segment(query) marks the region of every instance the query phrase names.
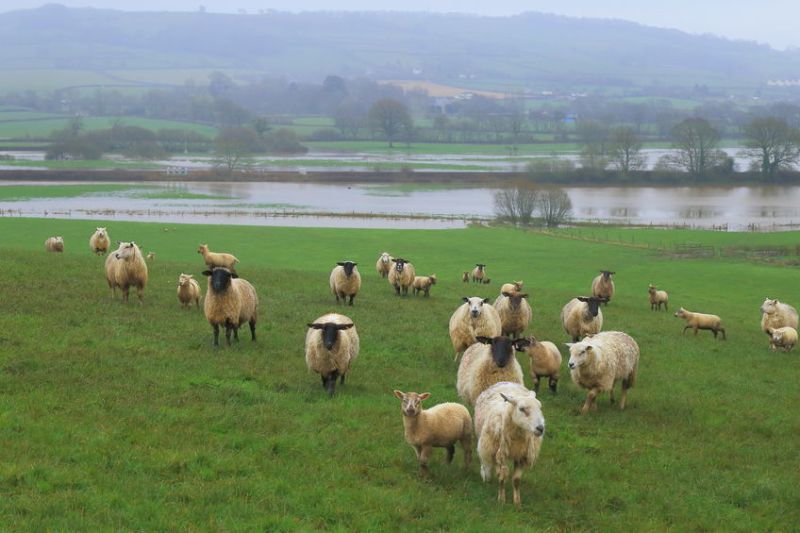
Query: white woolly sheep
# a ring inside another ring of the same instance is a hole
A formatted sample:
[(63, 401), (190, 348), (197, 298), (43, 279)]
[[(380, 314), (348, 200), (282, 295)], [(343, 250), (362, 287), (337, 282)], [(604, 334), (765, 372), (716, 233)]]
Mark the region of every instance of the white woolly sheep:
[(146, 258), (147, 261), (150, 262), (154, 261), (156, 257), (156, 253), (152, 251), (151, 251), (147, 253)]
[(798, 328), (798, 313), (796, 309), (790, 305), (781, 302), (776, 299), (772, 299), (766, 298), (760, 309), (762, 314), (761, 325), (762, 330), (769, 336), (769, 329), (775, 329), (785, 327)]
[(601, 270), (599, 275), (593, 279), (592, 286), (592, 295), (597, 298), (605, 298), (604, 302), (607, 306), (613, 296), (615, 291), (615, 286), (612, 277), (615, 273), (614, 271)]
[(214, 347), (219, 347), (219, 332), (220, 326), (224, 326), (227, 345), (231, 346), (231, 332), (238, 342), (238, 328), (245, 323), (249, 323), (252, 341), (256, 341), (256, 326), (258, 315), (258, 296), (253, 285), (225, 267), (216, 267), (211, 270), (204, 271), (203, 275), (208, 277), (208, 285), (204, 305), (205, 316), (213, 330), (213, 343)]
[(387, 277), (392, 266), (392, 256), (387, 252), (383, 252), (376, 262), (376, 269), (379, 275), (383, 278)]
[(581, 414), (586, 414), (590, 409), (597, 410), (596, 398), (599, 393), (609, 391), (611, 404), (614, 404), (614, 386), (617, 381), (621, 381), (620, 410), (625, 408), (628, 388), (634, 387), (640, 352), (637, 344), (633, 338), (622, 332), (610, 331), (600, 333), (586, 338), (580, 342), (567, 344), (571, 350), (568, 364), (573, 382), (579, 386), (588, 390), (587, 398), (581, 410)]
[(323, 386), (332, 397), (335, 392), (336, 379), (340, 377), (340, 383), (344, 384), (350, 366), (359, 354), (359, 336), (352, 320), (348, 317), (340, 314), (330, 313), (317, 318), (314, 322), (308, 324), (308, 329), (305, 342), (305, 358), (308, 369), (320, 374)]
[(711, 330), (716, 339), (718, 332), (722, 332), (722, 340), (726, 340), (726, 332), (719, 316), (688, 311), (681, 307), (673, 316), (685, 319), (687, 324), (684, 328), (682, 334), (688, 329), (693, 329), (695, 337), (698, 333), (698, 330)]
[(451, 464), (455, 451), (455, 443), (460, 442), (464, 455), (464, 469), (468, 468), (471, 462), (473, 429), (471, 417), (468, 410), (461, 404), (449, 402), (440, 404), (428, 409), (423, 409), (421, 402), (430, 397), (430, 393), (403, 392), (399, 390), (394, 390), (394, 396), (401, 400), (401, 410), (403, 415), (404, 435), (405, 441), (414, 448), (419, 463), (420, 473), (425, 476), (428, 472), (428, 461), (434, 447), (447, 449), (447, 462)]
[(349, 296), (349, 305), (352, 306), (354, 299), (361, 287), (361, 277), (356, 267), (357, 263), (349, 261), (338, 262), (336, 267), (331, 271), (329, 282), (331, 291), (335, 296), (337, 302), (347, 303), (347, 299)]
[(449, 321), (449, 333), (455, 353), (455, 360), (467, 348), (476, 342), (476, 336), (494, 337), (501, 335), (501, 325), (499, 316), (494, 308), (490, 305), (486, 305), (490, 300), (477, 297), (463, 297), (464, 303), (455, 310)]
[(651, 310), (660, 310), (662, 303), (664, 306), (664, 310), (668, 312), (668, 293), (662, 290), (658, 290), (654, 285), (650, 284), (649, 283), (648, 288), (649, 299)]
[(513, 292), (521, 292), (523, 287), (524, 282), (520, 280), (521, 281), (515, 281), (511, 283), (506, 283), (501, 286), (500, 293)]
[(130, 287), (136, 287), (139, 303), (142, 304), (144, 290), (148, 281), (148, 269), (140, 250), (134, 241), (120, 243), (118, 249), (108, 255), (105, 262), (106, 279), (113, 298), (118, 287), (122, 290), (124, 302), (128, 302)]
[(524, 377), (522, 369), (515, 355), (515, 350), (523, 348), (524, 339), (513, 340), (505, 336), (496, 336), (491, 338), (478, 335), (476, 343), (467, 348), (461, 360), (457, 374), (457, 392), (462, 399), (470, 405), (474, 405), (479, 395), (495, 383), (504, 382), (524, 383)]
[(485, 269), (486, 265), (478, 263), (472, 271), (471, 276), (472, 281), (475, 282), (482, 283), (484, 279), (485, 275)]
[(770, 328), (769, 333), (771, 334), (770, 341), (770, 346), (773, 351), (780, 347), (783, 351), (788, 352), (792, 350), (797, 342), (798, 336), (797, 329), (787, 326), (786, 327), (776, 328)]
[(423, 292), (425, 297), (429, 297), (429, 292), (432, 285), (436, 284), (437, 281), (436, 274), (433, 274), (429, 276), (415, 276), (413, 284), (413, 291), (414, 295), (418, 295), (419, 292)]
[(501, 323), (501, 334), (515, 337), (519, 337), (531, 322), (532, 312), (530, 304), (527, 301), (528, 293), (513, 292), (504, 292), (494, 301), (494, 307), (498, 313)]
[(194, 301), (198, 309), (201, 296), (201, 290), (198, 281), (193, 278), (193, 275), (181, 273), (179, 277), (177, 291), (177, 297), (183, 308), (189, 309), (192, 301)]
[(416, 275), (415, 266), (403, 258), (393, 258), (394, 267), (390, 271), (388, 275), (388, 281), (395, 289), (397, 296), (401, 295), (401, 290), (403, 296), (407, 296), (409, 288), (413, 285)]
[(554, 343), (547, 341), (539, 341), (533, 335), (519, 340), (527, 342), (517, 344), (518, 349), (529, 356), (531, 376), (534, 384), (533, 390), (538, 393), (541, 378), (547, 377), (549, 387), (552, 393), (556, 395), (562, 360), (561, 354), (557, 347)]
[(513, 494), (513, 503), (518, 509), (521, 505), (520, 486), (523, 469), (532, 467), (538, 457), (545, 428), (545, 421), (542, 411), (542, 407), (534, 392), (527, 389), (522, 384), (501, 382), (490, 387), (478, 397), (475, 408), (475, 432), (478, 439), (478, 453), (481, 464), (481, 477), (486, 482), (490, 481), (495, 469), (499, 478), (498, 501), (502, 503), (506, 502), (505, 483), (509, 475), (508, 461), (512, 461), (514, 465), (512, 480)]
[(574, 298), (567, 303), (561, 311), (561, 319), (564, 330), (571, 337), (574, 343), (587, 335), (596, 334), (602, 329), (603, 321), (603, 316), (599, 306), (605, 300), (602, 298), (581, 296)]
[(90, 250), (94, 253), (100, 255), (107, 253), (110, 245), (110, 239), (106, 227), (97, 227), (95, 232), (90, 236), (89, 243)]
[(45, 243), (45, 247), (46, 251), (51, 252), (64, 252), (64, 241), (62, 236), (53, 236), (46, 239)]
[(234, 255), (227, 253), (216, 253), (210, 251), (207, 244), (201, 244), (198, 248), (197, 253), (202, 254), (205, 263), (209, 269), (212, 269), (218, 267), (226, 268), (232, 272), (235, 272), (235, 266), (239, 261)]

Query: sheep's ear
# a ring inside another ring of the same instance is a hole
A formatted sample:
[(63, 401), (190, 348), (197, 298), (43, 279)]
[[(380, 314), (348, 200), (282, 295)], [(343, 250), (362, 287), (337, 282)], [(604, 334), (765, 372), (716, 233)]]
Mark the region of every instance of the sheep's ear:
[(501, 393), (500, 392), (500, 396), (507, 402), (511, 403), (512, 405), (516, 405), (517, 402), (516, 399), (510, 396), (506, 396), (505, 394)]
[(308, 323), (308, 327), (311, 328), (316, 329), (318, 330), (323, 328), (324, 327), (322, 324), (312, 323)]
[(575, 298), (582, 302), (587, 302), (589, 299), (586, 297), (579, 296), (579, 297)]
[(564, 343), (567, 348), (569, 349), (575, 344), (577, 343)]
[(522, 298), (526, 298), (526, 300), (529, 296), (529, 294), (527, 293), (524, 293), (520, 294), (521, 299)]
[(206, 270), (202, 272), (202, 275), (206, 276), (210, 276), (212, 275), (212, 271), (210, 270)]
[(394, 390), (393, 392), (394, 396), (401, 400), (404, 399), (405, 394), (402, 391), (398, 390)]
[(520, 351), (524, 351), (524, 349), (532, 344), (531, 340), (526, 338), (522, 338), (514, 341), (514, 345), (516, 350), (522, 352)]
[(587, 345), (585, 349), (588, 352), (593, 352), (594, 350), (593, 346), (591, 345)]
[(233, 278), (239, 278), (238, 274), (234, 273), (236, 272), (231, 272), (230, 277)]
[(467, 303), (469, 302), (469, 298), (468, 297), (464, 297), (462, 298), (463, 302)]
[(418, 395), (419, 400), (421, 401), (425, 400), (431, 396), (431, 393), (426, 392)]
[(511, 293), (507, 292), (508, 291), (503, 291), (501, 294), (506, 297), (511, 297)]
[(489, 337), (483, 336), (476, 336), (476, 341), (483, 344), (491, 344), (493, 340)]
[(354, 265), (352, 266), (357, 266), (358, 263), (356, 262), (351, 263)]
[(486, 304), (491, 302), (489, 298), (486, 298), (482, 300), (482, 303)]
[(347, 324), (341, 324), (337, 325), (337, 330), (346, 330), (352, 328), (354, 325), (354, 323), (351, 323)]
[(344, 266), (344, 262), (337, 262), (336, 264), (339, 266)]

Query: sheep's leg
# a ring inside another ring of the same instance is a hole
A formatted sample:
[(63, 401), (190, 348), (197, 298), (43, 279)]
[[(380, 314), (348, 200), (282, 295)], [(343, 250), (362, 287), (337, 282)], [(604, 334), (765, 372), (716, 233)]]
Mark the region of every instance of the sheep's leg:
[(609, 396), (610, 404), (612, 404), (612, 406), (615, 402), (615, 392), (614, 388), (616, 384), (616, 383), (617, 382), (613, 383), (611, 388), (609, 392)]
[(624, 410), (626, 403), (627, 396), (627, 392), (630, 387), (630, 377), (622, 380), (621, 391), (620, 406), (620, 410)]
[(125, 287), (123, 288), (122, 289), (123, 297), (123, 301), (127, 303), (129, 300), (129, 287)]
[(461, 445), (464, 456), (464, 468), (468, 469), (471, 463), (472, 455), (472, 440), (470, 435), (467, 435), (461, 438)]
[(237, 343), (239, 340), (238, 331), (239, 327), (238, 326), (234, 326), (236, 327), (233, 327), (233, 333), (234, 339)]
[(345, 382), (345, 378), (346, 374), (344, 373), (343, 372), (340, 376), (340, 385), (343, 385)]
[(722, 333), (722, 340), (726, 340), (726, 333), (724, 328), (720, 328), (720, 332)]
[(401, 295), (400, 294), (400, 286), (398, 285), (394, 285), (395, 291), (397, 296)]
[(355, 295), (350, 295), (349, 300), (349, 305), (352, 306), (353, 306), (353, 302)]
[(329, 374), (327, 378), (326, 389), (331, 397), (335, 394), (335, 389), (336, 381), (339, 375), (338, 371), (334, 370), (331, 374)]
[(540, 382), (540, 377), (538, 374), (534, 374), (533, 377), (533, 389), (538, 395)]
[(668, 302), (664, 302), (665, 311), (668, 311)]
[(598, 393), (598, 389), (590, 389), (585, 402), (581, 410), (581, 414), (583, 415), (587, 414), (590, 408), (596, 409), (595, 401)]
[(684, 335), (686, 330), (691, 328), (693, 326), (688, 325), (687, 324), (684, 328), (682, 333), (683, 333)]
[(698, 326), (694, 326), (694, 335), (697, 336), (698, 334), (699, 328)]
[(499, 481), (498, 494), (497, 498), (500, 503), (506, 503), (505, 482), (508, 475), (508, 468), (505, 462), (498, 469), (498, 479)]
[(137, 289), (137, 294), (138, 300), (140, 305), (143, 305), (143, 295), (144, 287), (140, 286), (138, 286)]
[(226, 342), (228, 346), (231, 346), (231, 339), (232, 329), (233, 329), (229, 323), (226, 323), (225, 328), (225, 332)]
[(341, 303), (340, 302), (340, 297), (338, 291), (335, 291), (334, 294), (335, 295), (337, 304)]
[(251, 333), (251, 341), (255, 341), (256, 339), (256, 324), (255, 320), (249, 320), (249, 325)]
[(219, 347), (219, 326), (218, 324), (214, 324), (212, 325), (213, 329), (213, 336), (214, 338), (213, 343), (214, 347)]
[(549, 388), (554, 396), (555, 395), (557, 394), (557, 389), (558, 381), (556, 378), (555, 380), (553, 376), (549, 376)]
[(421, 447), (419, 454), (419, 465), (420, 469), (419, 471), (420, 475), (425, 476), (429, 475), (428, 463), (432, 450), (432, 446), (425, 445)]
[(520, 508), (521, 504), (520, 488), (523, 471), (522, 465), (518, 461), (514, 461), (514, 470), (512, 479), (513, 495), (513, 502), (516, 508)]

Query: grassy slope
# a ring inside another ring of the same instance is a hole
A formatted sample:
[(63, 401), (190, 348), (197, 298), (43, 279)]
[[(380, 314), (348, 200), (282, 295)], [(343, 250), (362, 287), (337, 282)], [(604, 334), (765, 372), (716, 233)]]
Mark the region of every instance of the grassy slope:
[[(174, 129), (189, 130), (211, 138), (216, 136), (217, 131), (215, 127), (188, 122), (134, 117), (118, 117), (104, 116), (102, 117), (87, 117), (82, 120), (83, 129), (90, 130), (106, 129), (113, 126), (116, 121), (128, 126), (136, 126), (155, 131), (162, 129)], [(22, 111), (13, 115), (16, 119), (0, 122), (0, 138), (19, 138), (34, 137), (38, 138), (47, 137), (54, 131), (62, 129), (67, 125), (69, 119), (58, 115), (53, 115), (52, 119), (41, 120), (42, 117), (48, 115), (43, 113), (31, 113), (29, 118)], [(0, 121), (5, 117), (0, 114)]]
[[(0, 278), (0, 503), (1, 522), (10, 529), (139, 529), (394, 528), (476, 530), (490, 524), (499, 529), (666, 529), (787, 530), (796, 527), (799, 508), (796, 440), (800, 427), (795, 407), (800, 369), (797, 354), (771, 354), (758, 327), (758, 307), (765, 294), (777, 294), (796, 304), (795, 271), (740, 262), (668, 261), (644, 251), (615, 245), (586, 243), (511, 230), (391, 231), (226, 227), (0, 218), (4, 270)], [(481, 483), (475, 463), (468, 473), (442, 463), (442, 451), (435, 453), (430, 482), (417, 479), (413, 453), (403, 441), (399, 404), (390, 394), (392, 388), (432, 391), (431, 403), (456, 400), (454, 365), (446, 321), (463, 294), (494, 296), (499, 282), (522, 278), (533, 296), (534, 332), (541, 338), (564, 341), (557, 314), (567, 298), (586, 291), (593, 273), (602, 266), (618, 271), (618, 297), (606, 310), (606, 329), (628, 330), (643, 348), (639, 379), (626, 412), (610, 409), (604, 397), (599, 412), (580, 418), (576, 413), (585, 396), (563, 371), (558, 397), (541, 394), (548, 428), (539, 463), (522, 478), (523, 511), (515, 512), (494, 502), (495, 486)], [(257, 286), (263, 308), (258, 341), (215, 352), (210, 349), (210, 329), (198, 311), (180, 312), (174, 293), (176, 275), (203, 269), (194, 247), (201, 241), (238, 254), (241, 274)], [(360, 261), (364, 285), (354, 308), (344, 311), (357, 323), (363, 347), (347, 384), (333, 401), (325, 397), (317, 376), (307, 374), (303, 360), (304, 323), (336, 307), (326, 289), (330, 265), (346, 256)], [(87, 240), (94, 225), (108, 225), (112, 239), (134, 239), (158, 253), (143, 308), (108, 299), (100, 259), (88, 254)], [(720, 313), (728, 326), (729, 342), (680, 335), (682, 324), (670, 315), (648, 311), (645, 287), (652, 280), (670, 290), (672, 304)], [(421, 274), (436, 272), (441, 280), (430, 299), (398, 299), (372, 269), (376, 257), (384, 248), (412, 259)], [(465, 286), (458, 281), (460, 272), (479, 260), (490, 264), (491, 286)], [(45, 236), (64, 234), (68, 252), (59, 256), (41, 251)]]

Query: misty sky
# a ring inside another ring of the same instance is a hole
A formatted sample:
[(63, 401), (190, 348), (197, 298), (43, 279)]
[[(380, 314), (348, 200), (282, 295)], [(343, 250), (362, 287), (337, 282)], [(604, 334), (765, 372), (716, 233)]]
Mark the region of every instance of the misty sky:
[[(401, 2), (381, 0), (55, 0), (54, 3), (77, 7), (92, 7), (128, 10), (179, 11), (196, 11), (201, 4), (210, 12), (236, 12), (241, 9), (251, 12), (270, 9), (286, 11), (313, 10), (391, 10), (477, 13), (487, 15), (508, 15), (526, 11), (540, 11), (575, 16), (618, 18), (655, 26), (675, 28), (693, 33), (710, 33), (731, 38), (752, 40), (768, 44), (781, 49), (791, 46), (800, 47), (800, 0), (522, 0), (405, 0)], [(0, 12), (41, 6), (45, 0), (1, 0)]]

